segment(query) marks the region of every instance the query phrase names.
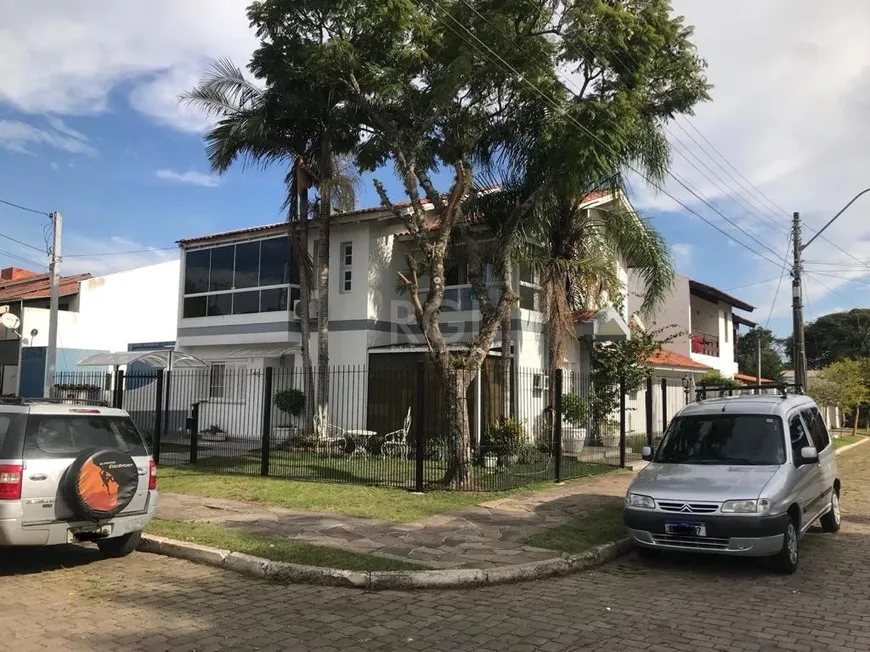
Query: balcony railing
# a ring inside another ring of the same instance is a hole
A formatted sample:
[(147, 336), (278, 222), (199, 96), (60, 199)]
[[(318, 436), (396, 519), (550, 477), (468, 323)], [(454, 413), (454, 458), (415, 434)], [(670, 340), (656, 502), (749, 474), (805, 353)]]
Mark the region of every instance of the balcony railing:
[(719, 357), (720, 353), (718, 336), (698, 331), (693, 331), (691, 338), (691, 352), (715, 357)]

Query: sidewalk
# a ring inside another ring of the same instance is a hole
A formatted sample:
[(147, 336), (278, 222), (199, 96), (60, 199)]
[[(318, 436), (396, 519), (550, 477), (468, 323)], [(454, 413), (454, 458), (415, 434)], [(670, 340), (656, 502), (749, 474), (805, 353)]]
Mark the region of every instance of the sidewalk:
[(398, 523), (339, 515), (298, 511), (253, 503), (178, 494), (161, 494), (157, 517), (162, 519), (212, 523), (241, 528), (245, 531), (301, 540), (314, 544), (415, 562), (432, 569), (471, 568), (484, 569), (545, 560), (560, 556), (559, 552), (522, 545), (526, 538), (543, 530), (580, 517), (603, 506), (618, 504), (623, 498), (633, 474), (629, 472), (614, 472), (543, 490), (496, 500), (430, 517), (411, 523)]

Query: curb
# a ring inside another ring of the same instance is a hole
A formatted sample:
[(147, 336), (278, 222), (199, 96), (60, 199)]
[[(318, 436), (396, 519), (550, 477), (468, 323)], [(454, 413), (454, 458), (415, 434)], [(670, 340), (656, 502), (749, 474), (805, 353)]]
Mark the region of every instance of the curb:
[(541, 579), (582, 571), (608, 562), (628, 552), (631, 546), (628, 538), (601, 545), (586, 552), (536, 562), (486, 569), (459, 569), (404, 571), (352, 571), (302, 565), (270, 560), (249, 555), (151, 535), (144, 535), (137, 550), (230, 570), (251, 577), (293, 584), (303, 584), (372, 590), (471, 588)]
[(865, 444), (870, 440), (870, 436), (866, 436), (861, 440), (835, 450), (835, 455), (839, 455), (854, 448)]

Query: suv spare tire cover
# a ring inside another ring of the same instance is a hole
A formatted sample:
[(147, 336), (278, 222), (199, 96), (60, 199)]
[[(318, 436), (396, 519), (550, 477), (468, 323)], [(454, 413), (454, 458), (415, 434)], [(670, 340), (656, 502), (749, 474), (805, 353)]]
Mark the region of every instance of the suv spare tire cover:
[(130, 455), (122, 451), (114, 449), (91, 449), (82, 452), (67, 469), (63, 483), (64, 496), (72, 510), (80, 516), (89, 519), (98, 519), (111, 518), (128, 506), (138, 491), (139, 477), (137, 465)]

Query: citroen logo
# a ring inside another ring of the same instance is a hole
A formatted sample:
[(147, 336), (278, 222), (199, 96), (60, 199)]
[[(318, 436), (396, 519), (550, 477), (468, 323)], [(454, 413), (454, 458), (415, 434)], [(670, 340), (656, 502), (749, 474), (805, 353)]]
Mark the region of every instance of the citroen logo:
[(692, 508), (687, 504), (683, 504), (679, 511), (682, 512), (691, 512)]

